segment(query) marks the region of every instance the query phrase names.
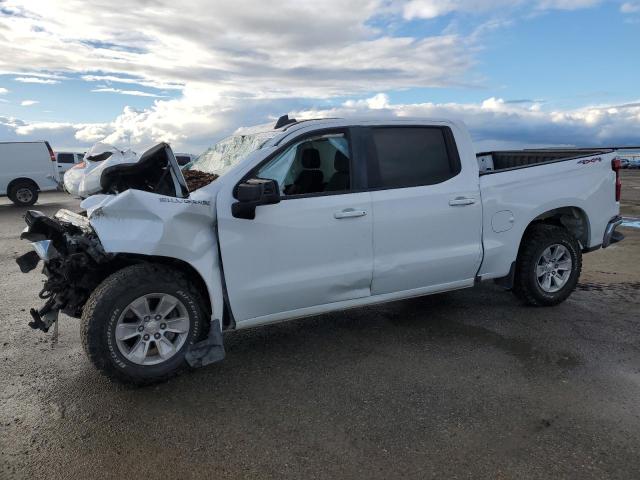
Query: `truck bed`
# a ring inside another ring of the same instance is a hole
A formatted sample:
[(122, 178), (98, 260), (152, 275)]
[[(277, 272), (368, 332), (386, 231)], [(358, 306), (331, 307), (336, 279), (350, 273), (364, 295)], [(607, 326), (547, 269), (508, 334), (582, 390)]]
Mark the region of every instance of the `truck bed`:
[(481, 175), (486, 174), (495, 173), (500, 171), (524, 168), (540, 164), (544, 164), (585, 157), (609, 153), (613, 151), (612, 149), (577, 149), (539, 149), (523, 150), (503, 151), (483, 152), (476, 155)]

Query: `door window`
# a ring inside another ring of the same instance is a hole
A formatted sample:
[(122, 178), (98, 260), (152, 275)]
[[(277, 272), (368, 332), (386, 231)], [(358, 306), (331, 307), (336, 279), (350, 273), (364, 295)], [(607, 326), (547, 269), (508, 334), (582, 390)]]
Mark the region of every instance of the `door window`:
[(256, 177), (277, 180), (281, 190), (281, 195), (286, 196), (316, 194), (328, 192), (342, 192), (349, 191), (351, 187), (351, 152), (348, 139), (344, 133), (332, 133), (314, 137), (308, 138), (293, 144), (280, 154), (258, 169)]
[(57, 159), (58, 163), (68, 163), (73, 164), (74, 162), (74, 154), (70, 153), (59, 153)]
[(377, 163), (378, 171), (374, 173), (371, 187), (382, 188), (398, 188), (437, 184), (445, 181), (457, 175), (460, 171), (460, 162), (450, 129), (437, 127), (386, 127), (372, 129), (372, 139), (377, 155)]

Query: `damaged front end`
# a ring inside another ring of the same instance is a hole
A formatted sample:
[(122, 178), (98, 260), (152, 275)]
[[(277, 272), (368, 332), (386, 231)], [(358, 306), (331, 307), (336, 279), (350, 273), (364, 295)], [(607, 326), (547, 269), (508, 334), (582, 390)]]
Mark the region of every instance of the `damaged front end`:
[[(82, 316), (89, 298), (106, 279), (118, 271), (138, 263), (158, 264), (177, 270), (203, 299), (202, 312), (210, 316), (208, 335), (184, 347), (184, 359), (193, 368), (222, 360), (225, 355), (222, 336), (224, 312), (224, 301), (215, 228), (215, 196), (211, 189), (199, 188), (192, 194), (169, 146), (163, 142), (144, 152), (135, 163), (121, 163), (105, 166), (100, 173), (100, 192), (87, 198), (80, 205), (84, 213), (80, 214), (60, 209), (52, 218), (32, 209), (24, 215), (27, 226), (20, 237), (31, 242), (34, 250), (15, 259), (23, 273), (31, 272), (43, 261), (44, 284), (39, 296), (46, 302), (40, 309), (31, 309), (31, 327), (46, 332), (53, 327), (55, 336), (59, 312), (78, 318)], [(168, 353), (158, 343), (165, 336), (156, 320), (148, 328), (157, 330), (144, 335), (152, 335), (153, 353), (162, 357)], [(216, 177), (202, 173), (191, 176), (201, 188)], [(153, 363), (151, 370), (156, 370), (163, 362)]]
[(34, 250), (15, 259), (23, 274), (32, 271), (42, 260), (44, 264), (42, 272), (47, 277), (38, 296), (47, 302), (39, 309), (32, 308), (30, 312), (33, 319), (28, 326), (47, 332), (56, 321), (60, 311), (78, 319), (81, 315), (82, 308), (91, 293), (97, 286), (115, 267), (111, 265), (114, 255), (105, 252), (98, 238), (86, 217), (67, 210), (59, 210), (52, 219), (39, 211), (31, 210), (24, 215), (27, 226), (21, 234), (21, 238), (31, 241)]

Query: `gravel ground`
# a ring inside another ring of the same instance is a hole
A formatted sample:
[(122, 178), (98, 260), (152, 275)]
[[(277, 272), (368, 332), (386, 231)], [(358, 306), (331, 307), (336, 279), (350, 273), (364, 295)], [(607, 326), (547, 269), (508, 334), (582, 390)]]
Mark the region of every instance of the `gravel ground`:
[[(109, 382), (93, 370), (81, 349), (77, 320), (62, 317), (59, 343), (52, 345), (50, 335), (27, 328), (28, 308), (38, 304), (39, 273), (20, 274), (13, 259), (28, 248), (19, 238), (22, 211), (0, 198), (0, 267), (3, 291), (0, 312), (0, 478), (140, 478), (144, 476), (176, 478), (541, 478), (640, 478), (640, 267), (640, 229), (625, 229), (626, 241), (586, 256), (581, 286), (562, 306), (538, 310), (519, 305), (512, 296), (489, 283), (473, 289), (327, 315), (226, 334), (227, 360), (154, 387), (132, 388)], [(630, 216), (640, 206), (640, 174), (625, 172), (624, 208)], [(63, 194), (43, 194), (37, 208), (52, 214), (60, 207), (75, 208), (78, 204)]]

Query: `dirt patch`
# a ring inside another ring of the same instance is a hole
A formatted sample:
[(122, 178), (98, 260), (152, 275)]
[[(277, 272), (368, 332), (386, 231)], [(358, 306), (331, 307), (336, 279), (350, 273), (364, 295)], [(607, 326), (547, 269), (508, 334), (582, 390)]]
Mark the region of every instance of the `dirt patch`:
[(192, 192), (209, 184), (218, 178), (218, 175), (212, 174), (207, 173), (196, 170), (185, 170), (182, 172), (187, 184), (189, 192)]
[(620, 205), (621, 214), (626, 217), (640, 217), (640, 169), (638, 170), (622, 170), (622, 195)]

